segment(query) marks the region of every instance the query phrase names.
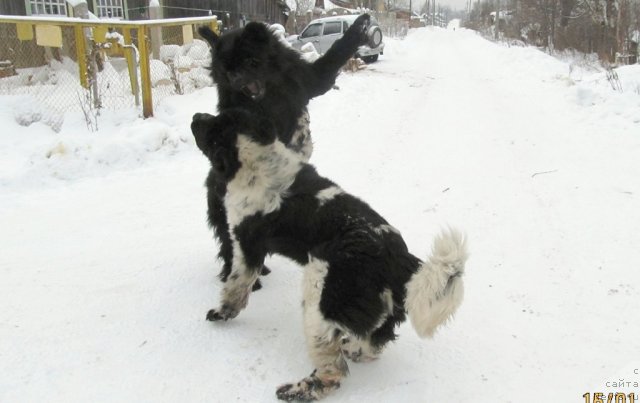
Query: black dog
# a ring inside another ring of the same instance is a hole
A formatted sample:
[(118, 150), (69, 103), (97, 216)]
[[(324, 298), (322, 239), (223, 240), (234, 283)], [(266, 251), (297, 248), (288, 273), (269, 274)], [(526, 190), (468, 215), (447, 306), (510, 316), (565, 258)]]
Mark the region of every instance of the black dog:
[[(323, 94), (332, 88), (340, 69), (355, 53), (359, 47), (367, 42), (366, 34), (370, 19), (370, 15), (364, 14), (357, 18), (341, 39), (335, 42), (326, 54), (313, 63), (305, 62), (297, 51), (282, 44), (263, 23), (251, 22), (242, 29), (233, 30), (219, 37), (207, 27), (200, 27), (199, 32), (212, 46), (212, 77), (217, 86), (219, 103), (218, 110), (222, 111), (231, 108), (241, 108), (257, 116), (268, 118), (275, 124), (279, 139), (290, 148), (308, 160), (312, 152), (307, 105), (310, 99)], [(208, 220), (221, 244), (218, 256), (225, 262), (219, 277), (226, 282), (231, 270), (232, 251), (226, 214), (222, 200), (225, 193), (225, 183), (212, 169), (206, 183), (208, 190)], [(255, 289), (260, 288), (260, 283), (256, 282)]]
[(395, 339), (394, 328), (404, 320), (407, 311), (419, 336), (429, 336), (454, 313), (461, 302), (463, 293), (462, 275), (467, 255), (464, 237), (452, 230), (444, 233), (435, 240), (431, 257), (424, 263), (410, 253), (399, 232), (363, 201), (345, 192), (334, 183), (318, 174), (315, 169), (279, 140), (274, 127), (269, 121), (248, 115), (245, 111), (227, 110), (216, 117), (205, 114), (195, 114), (191, 127), (199, 148), (209, 159), (218, 178), (225, 181), (227, 192), (223, 199), (231, 231), (233, 264), (228, 280), (224, 285), (220, 307), (209, 311), (207, 319), (214, 321), (233, 319), (247, 305), (251, 288), (258, 277), (266, 255), (272, 253), (282, 254), (304, 266), (304, 324), (309, 352), (315, 368), (312, 374), (298, 382), (281, 386), (277, 391), (278, 398), (286, 400), (316, 400), (336, 388), (348, 371), (345, 356), (354, 360), (375, 359), (387, 342)]

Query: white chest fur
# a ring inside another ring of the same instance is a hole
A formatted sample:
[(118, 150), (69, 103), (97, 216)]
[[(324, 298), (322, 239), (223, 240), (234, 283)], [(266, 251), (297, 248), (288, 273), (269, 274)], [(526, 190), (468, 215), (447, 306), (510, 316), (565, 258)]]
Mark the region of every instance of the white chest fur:
[(278, 141), (268, 145), (261, 145), (250, 140), (247, 136), (239, 134), (237, 142), (238, 156), (241, 166), (232, 180), (228, 183), (225, 198), (225, 206), (230, 229), (241, 223), (244, 218), (260, 213), (267, 214), (277, 210), (280, 206), (284, 195), (295, 179), (297, 172), (303, 167), (300, 155), (286, 148), (282, 142)]

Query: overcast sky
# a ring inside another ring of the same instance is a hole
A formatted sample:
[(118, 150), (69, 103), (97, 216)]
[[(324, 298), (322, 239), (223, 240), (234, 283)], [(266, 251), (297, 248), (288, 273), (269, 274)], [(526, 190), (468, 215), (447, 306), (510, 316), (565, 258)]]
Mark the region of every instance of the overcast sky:
[[(466, 9), (467, 0), (436, 0), (436, 5), (448, 6), (453, 9), (462, 10)], [(412, 0), (412, 9), (415, 11), (420, 11), (426, 0)]]

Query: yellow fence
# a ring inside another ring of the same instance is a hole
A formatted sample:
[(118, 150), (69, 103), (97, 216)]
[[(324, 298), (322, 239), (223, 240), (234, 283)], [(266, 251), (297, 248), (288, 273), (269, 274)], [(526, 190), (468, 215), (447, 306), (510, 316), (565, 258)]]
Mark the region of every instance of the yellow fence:
[(0, 16), (0, 94), (12, 94), (33, 97), (47, 110), (61, 114), (72, 109), (117, 109), (140, 105), (144, 117), (150, 117), (158, 100), (168, 95), (185, 93), (210, 84), (206, 68), (210, 57), (206, 43), (198, 39), (197, 26), (207, 24), (217, 31), (218, 25), (216, 16), (210, 17), (137, 21), (107, 21), (72, 18), (49, 18)]

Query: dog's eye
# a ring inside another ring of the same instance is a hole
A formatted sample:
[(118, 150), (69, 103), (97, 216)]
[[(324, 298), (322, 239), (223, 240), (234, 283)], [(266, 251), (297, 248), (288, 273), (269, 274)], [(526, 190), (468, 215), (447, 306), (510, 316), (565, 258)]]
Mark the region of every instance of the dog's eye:
[(246, 60), (246, 65), (250, 67), (255, 68), (259, 67), (260, 63), (260, 60), (256, 58), (251, 58)]

